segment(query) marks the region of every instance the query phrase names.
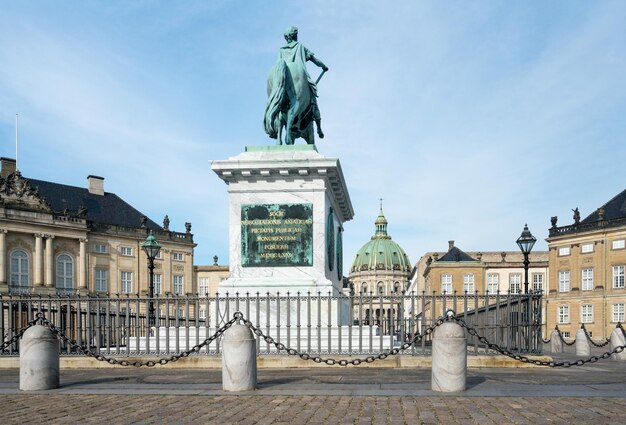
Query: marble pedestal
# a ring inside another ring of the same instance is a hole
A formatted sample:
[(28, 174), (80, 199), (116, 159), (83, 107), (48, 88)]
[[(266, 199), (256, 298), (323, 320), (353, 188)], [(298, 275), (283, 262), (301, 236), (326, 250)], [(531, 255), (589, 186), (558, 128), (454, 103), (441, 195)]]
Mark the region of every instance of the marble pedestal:
[(467, 356), (467, 344), (463, 329), (460, 325), (450, 322), (446, 322), (435, 329), (432, 344), (432, 356), (431, 387), (433, 391), (444, 392), (460, 392), (466, 390)]
[(585, 357), (590, 356), (590, 344), (587, 338), (586, 333), (584, 329), (579, 329), (576, 334), (575, 345), (575, 350), (576, 356), (581, 357)]
[(257, 382), (256, 347), (256, 342), (253, 334), (245, 325), (235, 324), (224, 333), (222, 360), (222, 382), (224, 391), (250, 391), (255, 389)]
[[(626, 345), (626, 339), (622, 330), (620, 329), (616, 329), (611, 333), (610, 340), (610, 350), (613, 351), (617, 347)], [(620, 353), (616, 353), (611, 356), (611, 360), (617, 360), (621, 361), (626, 360), (626, 349)]]
[[(342, 243), (343, 223), (352, 219), (354, 214), (339, 161), (335, 158), (328, 158), (318, 153), (314, 145), (293, 145), (289, 146), (250, 146), (242, 153), (229, 159), (212, 161), (211, 168), (228, 186), (229, 200), (229, 278), (219, 284), (219, 296), (245, 296), (289, 294), (340, 295), (343, 284), (343, 272)], [(292, 207), (306, 212), (295, 221), (289, 215)], [(344, 324), (339, 310), (331, 312), (333, 323)], [(250, 220), (251, 211), (267, 211), (267, 218), (261, 214)]]
[(562, 353), (563, 351), (563, 343), (560, 337), (559, 333), (556, 329), (552, 331), (550, 339), (550, 352), (553, 353)]
[(35, 325), (26, 330), (22, 338), (20, 345), (20, 390), (29, 391), (33, 391), (54, 389), (59, 387), (59, 341), (53, 333), (46, 327), (39, 325)]

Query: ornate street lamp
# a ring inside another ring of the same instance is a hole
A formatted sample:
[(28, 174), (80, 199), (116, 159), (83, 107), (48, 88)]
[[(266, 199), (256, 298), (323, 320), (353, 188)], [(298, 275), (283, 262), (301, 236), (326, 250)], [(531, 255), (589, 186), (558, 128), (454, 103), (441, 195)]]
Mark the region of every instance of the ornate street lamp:
[(531, 234), (526, 223), (524, 229), (519, 237), (516, 242), (524, 256), (525, 281), (524, 284), (525, 289), (525, 293), (528, 294), (528, 284), (529, 255), (537, 239)]
[(154, 261), (160, 252), (161, 246), (154, 236), (151, 230), (148, 236), (141, 246), (147, 256), (149, 272), (150, 272), (149, 285), (149, 324), (152, 327), (155, 323), (155, 314), (153, 301), (154, 293)]

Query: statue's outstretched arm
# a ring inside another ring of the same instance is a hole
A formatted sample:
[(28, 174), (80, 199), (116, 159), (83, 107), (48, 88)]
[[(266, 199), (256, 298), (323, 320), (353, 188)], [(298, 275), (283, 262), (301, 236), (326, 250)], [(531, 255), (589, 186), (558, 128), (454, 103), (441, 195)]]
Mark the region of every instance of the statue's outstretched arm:
[(319, 67), (322, 68), (323, 71), (328, 71), (328, 67), (320, 60), (314, 56), (312, 55), (309, 60)]

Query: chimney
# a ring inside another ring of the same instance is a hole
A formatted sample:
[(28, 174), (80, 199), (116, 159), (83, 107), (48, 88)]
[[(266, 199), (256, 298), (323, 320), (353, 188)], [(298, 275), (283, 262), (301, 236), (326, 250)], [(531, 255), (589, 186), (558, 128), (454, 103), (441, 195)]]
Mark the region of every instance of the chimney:
[(11, 158), (4, 157), (0, 158), (1, 166), (0, 177), (5, 178), (10, 174), (14, 173), (16, 170), (16, 160)]
[(449, 251), (453, 249), (451, 248), (454, 248), (454, 240), (450, 240), (449, 242), (448, 240), (449, 246)]
[(104, 179), (105, 178), (93, 175), (90, 175), (87, 177), (88, 181), (88, 190), (91, 194), (103, 196), (104, 194)]

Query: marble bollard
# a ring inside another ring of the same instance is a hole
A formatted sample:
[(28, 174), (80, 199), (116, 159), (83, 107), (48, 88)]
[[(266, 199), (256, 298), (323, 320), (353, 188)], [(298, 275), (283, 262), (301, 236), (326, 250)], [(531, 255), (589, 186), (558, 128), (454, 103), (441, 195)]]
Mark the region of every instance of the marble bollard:
[(575, 344), (575, 352), (577, 357), (583, 357), (590, 356), (590, 344), (587, 338), (585, 330), (581, 328), (577, 331), (576, 335)]
[(432, 344), (432, 358), (431, 387), (433, 391), (444, 392), (460, 392), (466, 390), (467, 354), (467, 344), (463, 328), (458, 324), (450, 322), (446, 322), (435, 329)]
[(250, 391), (255, 389), (257, 381), (256, 346), (256, 342), (253, 334), (249, 328), (240, 324), (235, 324), (225, 331), (222, 346), (222, 382), (224, 391)]
[(563, 343), (560, 336), (558, 331), (556, 329), (552, 331), (550, 338), (550, 352), (553, 353), (562, 353), (563, 351)]
[(58, 338), (47, 328), (41, 325), (35, 325), (26, 330), (20, 343), (20, 382), (19, 389), (25, 391), (31, 391), (55, 389), (59, 387), (59, 351), (60, 347)]
[[(626, 345), (626, 339), (621, 329), (614, 329), (610, 337), (610, 350), (613, 351), (617, 347)], [(611, 360), (626, 360), (626, 349), (620, 353), (616, 353), (611, 356)]]

